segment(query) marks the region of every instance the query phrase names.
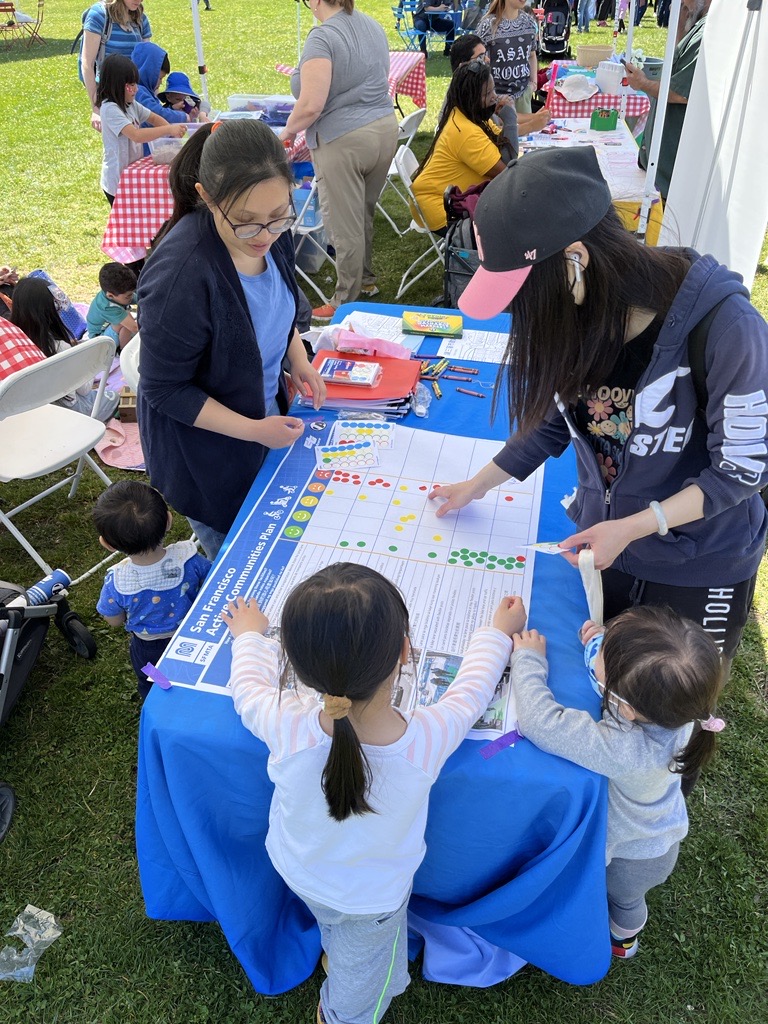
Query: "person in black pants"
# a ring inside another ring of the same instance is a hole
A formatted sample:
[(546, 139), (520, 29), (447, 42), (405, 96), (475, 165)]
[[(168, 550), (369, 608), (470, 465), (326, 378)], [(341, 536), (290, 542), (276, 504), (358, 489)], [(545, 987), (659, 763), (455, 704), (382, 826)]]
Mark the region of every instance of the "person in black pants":
[(420, 49), (427, 56), (427, 32), (431, 31), (445, 34), (445, 42), (444, 55), (449, 55), (455, 37), (455, 23), (452, 17), (445, 13), (452, 9), (449, 3), (432, 3), (428, 0), (419, 3), (413, 15), (414, 28), (420, 33)]

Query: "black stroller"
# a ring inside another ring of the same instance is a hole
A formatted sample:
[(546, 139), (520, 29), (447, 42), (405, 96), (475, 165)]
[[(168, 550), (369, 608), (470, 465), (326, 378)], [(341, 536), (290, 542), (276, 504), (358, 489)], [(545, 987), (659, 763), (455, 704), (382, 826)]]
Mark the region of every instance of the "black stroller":
[(569, 59), (571, 55), (570, 39), (571, 25), (571, 8), (567, 0), (544, 0), (543, 7), (543, 18), (539, 27), (539, 41), (538, 52), (541, 57), (553, 59)]
[(74, 652), (84, 658), (89, 659), (95, 656), (97, 649), (95, 641), (75, 612), (70, 609), (67, 599), (67, 591), (59, 586), (44, 603), (34, 603), (40, 600), (39, 585), (29, 592), (18, 586), (0, 581), (0, 727), (4, 724), (17, 700), (41, 649), (52, 619)]

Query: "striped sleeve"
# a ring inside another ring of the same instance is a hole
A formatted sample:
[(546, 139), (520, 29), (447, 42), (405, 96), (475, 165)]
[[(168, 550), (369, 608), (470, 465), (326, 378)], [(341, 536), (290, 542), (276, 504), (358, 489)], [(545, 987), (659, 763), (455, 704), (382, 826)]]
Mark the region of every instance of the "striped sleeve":
[(457, 748), (491, 701), (496, 687), (508, 663), (512, 647), (512, 639), (493, 627), (484, 627), (475, 632), (464, 655), (460, 669), (453, 683), (437, 703), (425, 708), (418, 707), (413, 715), (420, 725), (413, 743), (406, 753), (409, 760), (428, 775), (436, 777), (445, 761)]
[(313, 706), (292, 691), (279, 691), (279, 645), (274, 641), (254, 632), (242, 634), (233, 640), (230, 684), (236, 711), (246, 728), (267, 745), (274, 760), (278, 761), (300, 750), (316, 746), (317, 740), (309, 727), (309, 716)]

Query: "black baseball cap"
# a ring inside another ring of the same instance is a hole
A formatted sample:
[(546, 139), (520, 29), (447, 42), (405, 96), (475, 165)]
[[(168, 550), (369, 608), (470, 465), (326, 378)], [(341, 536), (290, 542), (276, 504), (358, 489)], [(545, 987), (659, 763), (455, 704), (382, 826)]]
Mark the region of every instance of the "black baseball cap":
[(489, 319), (505, 309), (523, 285), (533, 264), (547, 259), (579, 239), (603, 218), (612, 203), (610, 190), (602, 174), (594, 147), (580, 146), (535, 151), (511, 162), (484, 190), (477, 204), (474, 219), (480, 265), (458, 301), (459, 309), (475, 319)]

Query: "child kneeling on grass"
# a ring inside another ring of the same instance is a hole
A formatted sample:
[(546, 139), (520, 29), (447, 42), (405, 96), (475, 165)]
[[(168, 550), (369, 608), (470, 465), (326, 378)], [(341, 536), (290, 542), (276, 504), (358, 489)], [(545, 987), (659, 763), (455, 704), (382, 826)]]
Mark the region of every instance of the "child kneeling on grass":
[(199, 554), (193, 541), (187, 540), (163, 546), (162, 542), (172, 523), (172, 515), (163, 497), (157, 490), (142, 482), (123, 480), (112, 485), (100, 495), (93, 510), (93, 520), (99, 532), (101, 545), (109, 551), (123, 551), (128, 557), (108, 570), (96, 609), (110, 626), (123, 626), (130, 635), (130, 658), (136, 676), (140, 698), (145, 699), (152, 685), (142, 670), (147, 663), (154, 665), (165, 650), (172, 635), (189, 610), (210, 568), (208, 559)]
[[(328, 965), (317, 1012), (318, 1024), (369, 1024), (380, 1021), (392, 998), (408, 985), (406, 912), (414, 874), (425, 854), (425, 832), (429, 792), (442, 767), (488, 705), (509, 658), (512, 634), (524, 626), (526, 614), (520, 598), (505, 598), (494, 613), (492, 626), (475, 631), (454, 684), (435, 706), (417, 707), (407, 720), (391, 705), (393, 688), (400, 669), (410, 658), (409, 615), (401, 594), (391, 582), (367, 566), (343, 562), (325, 568), (295, 587), (283, 607), (280, 630), (285, 659), (281, 675), (280, 646), (263, 635), (270, 624), (254, 600), (231, 602), (223, 616), (234, 636), (231, 679), (235, 708), (246, 727), (269, 747), (268, 773), (275, 786), (265, 847), (276, 870), (317, 918)], [(290, 665), (299, 681), (322, 697), (322, 705), (293, 690), (282, 689)]]
[(585, 711), (560, 706), (547, 685), (546, 639), (534, 629), (515, 636), (511, 678), (517, 702), (520, 731), (538, 747), (608, 777), (607, 884), (612, 953), (619, 957), (633, 957), (638, 950), (638, 936), (647, 921), (646, 893), (664, 882), (674, 870), (680, 842), (688, 832), (687, 808), (681, 789), (681, 775), (701, 768), (714, 753), (715, 734), (725, 725), (713, 715), (721, 682), (721, 661), (714, 642), (701, 626), (664, 607), (642, 606), (628, 609), (612, 620), (604, 630), (588, 619), (580, 632), (593, 685), (603, 699), (601, 720), (597, 722)]
[(99, 282), (100, 290), (91, 303), (88, 311), (87, 322), (89, 337), (107, 336), (112, 338), (120, 350), (131, 340), (138, 331), (138, 325), (131, 308), (136, 302), (137, 277), (133, 269), (120, 263), (110, 262), (103, 265), (99, 272)]

